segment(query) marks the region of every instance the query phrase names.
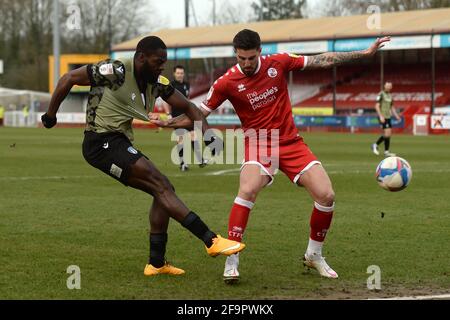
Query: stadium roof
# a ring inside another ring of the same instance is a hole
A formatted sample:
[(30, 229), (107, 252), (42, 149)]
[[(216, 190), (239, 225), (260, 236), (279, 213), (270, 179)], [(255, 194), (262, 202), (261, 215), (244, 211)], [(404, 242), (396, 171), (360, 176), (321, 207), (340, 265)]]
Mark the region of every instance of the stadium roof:
[[(450, 33), (450, 8), (434, 9), (385, 13), (381, 14), (381, 28), (370, 30), (367, 25), (369, 14), (362, 15), (308, 19), (283, 20), (200, 27), (194, 27), (179, 29), (164, 29), (151, 33), (162, 38), (169, 48), (212, 46), (230, 45), (235, 34), (244, 28), (248, 28), (259, 32), (263, 43), (321, 40), (373, 37), (384, 34), (396, 36), (407, 35), (418, 35), (438, 33)], [(134, 50), (139, 40), (151, 34), (146, 34), (142, 36), (113, 46), (113, 51), (121, 51)]]

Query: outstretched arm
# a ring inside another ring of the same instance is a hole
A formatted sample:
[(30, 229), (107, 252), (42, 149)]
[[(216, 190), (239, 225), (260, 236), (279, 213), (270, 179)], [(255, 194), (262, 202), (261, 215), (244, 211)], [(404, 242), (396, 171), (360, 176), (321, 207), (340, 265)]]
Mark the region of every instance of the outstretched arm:
[(71, 71), (67, 73), (60, 78), (54, 91), (51, 98), (48, 110), (41, 118), (43, 123), (46, 128), (52, 128), (56, 123), (56, 114), (62, 102), (66, 97), (69, 93), (71, 89), (74, 85), (91, 85), (87, 70), (87, 66), (84, 66), (77, 69)]
[(382, 48), (386, 42), (390, 41), (390, 37), (385, 37), (381, 38), (377, 38), (375, 42), (368, 49), (359, 51), (343, 52), (329, 52), (317, 55), (308, 56), (308, 60), (305, 69), (311, 69), (328, 68), (340, 65), (374, 55), (378, 49)]
[[(193, 122), (186, 114), (182, 114), (182, 115), (169, 119), (165, 121), (159, 119), (158, 115), (154, 115), (150, 117), (152, 123), (160, 127), (173, 128), (184, 128), (188, 129), (192, 128), (193, 124)], [(202, 109), (198, 111), (203, 114), (204, 117), (206, 117), (209, 115), (209, 112), (203, 109)], [(198, 109), (194, 104), (193, 106), (194, 108)]]
[(171, 109), (172, 109), (170, 105), (166, 102), (163, 99), (162, 104), (162, 106), (164, 111), (169, 118), (171, 118)]
[(152, 123), (160, 127), (179, 128), (191, 128), (195, 121), (202, 121), (202, 131), (205, 132), (208, 128), (208, 124), (205, 117), (205, 114), (191, 102), (184, 97), (181, 93), (176, 90), (166, 101), (170, 105), (184, 111), (184, 114), (174, 118), (164, 121), (155, 116), (150, 117)]

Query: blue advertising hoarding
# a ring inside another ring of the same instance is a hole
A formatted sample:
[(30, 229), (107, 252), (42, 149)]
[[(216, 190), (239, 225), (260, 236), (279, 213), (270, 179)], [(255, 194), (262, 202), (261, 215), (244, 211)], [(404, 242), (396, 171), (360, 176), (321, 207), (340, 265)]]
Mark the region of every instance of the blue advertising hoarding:
[[(352, 127), (359, 128), (368, 128), (380, 126), (377, 116), (310, 116), (294, 115), (294, 122), (297, 127), (341, 127), (348, 128)], [(212, 125), (237, 126), (242, 125), (237, 115), (223, 115), (213, 114), (208, 117), (208, 123)], [(399, 121), (392, 117), (392, 126), (395, 128), (404, 128), (404, 117)]]
[[(294, 118), (295, 125), (298, 127), (348, 127), (346, 128), (355, 127), (364, 128), (377, 127), (380, 125), (377, 116), (305, 116), (295, 115)], [(392, 117), (392, 123), (393, 127), (398, 128), (404, 127), (404, 120), (403, 118), (399, 121)]]
[(450, 34), (441, 34), (440, 37), (440, 47), (444, 48), (446, 47), (450, 47)]

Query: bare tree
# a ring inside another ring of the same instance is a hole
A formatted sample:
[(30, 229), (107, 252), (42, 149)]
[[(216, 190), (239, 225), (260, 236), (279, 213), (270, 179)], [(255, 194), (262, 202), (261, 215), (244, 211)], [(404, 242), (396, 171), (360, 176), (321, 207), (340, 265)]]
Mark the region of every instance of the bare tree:
[(252, 14), (252, 12), (249, 12), (249, 8), (247, 4), (240, 2), (234, 5), (226, 0), (225, 2), (221, 1), (221, 4), (217, 12), (221, 13), (219, 14), (216, 13), (216, 24), (229, 24), (244, 23), (255, 19)]
[(256, 16), (258, 21), (291, 19), (303, 18), (304, 16), (303, 10), (306, 4), (306, 0), (261, 0), (252, 2), (252, 7)]
[(119, 43), (130, 39), (144, 33), (149, 32), (158, 28), (164, 27), (164, 20), (160, 19), (157, 13), (147, 0), (78, 0), (73, 3), (79, 7), (81, 21), (79, 30), (69, 30), (65, 28), (64, 36), (66, 41), (64, 46), (65, 51), (78, 52), (107, 53), (111, 44)]
[(435, 8), (450, 7), (450, 0), (390, 0), (386, 2), (390, 11), (400, 11), (411, 10), (424, 9)]
[[(0, 0), (0, 59), (4, 60), (5, 69), (2, 78), (2, 85), (13, 88), (48, 91), (48, 56), (52, 54), (52, 7), (53, 1), (47, 0)], [(61, 39), (63, 53), (109, 53), (110, 45), (130, 39), (140, 34), (149, 32), (165, 25), (158, 25), (154, 22), (164, 23), (152, 8), (148, 0), (76, 0), (72, 2), (60, 0), (62, 9), (60, 18), (62, 34)], [(81, 21), (77, 30), (69, 30), (66, 23), (69, 16), (66, 11), (68, 5), (76, 5), (79, 9)]]
[(51, 24), (48, 12), (50, 12), (51, 1), (39, 0), (20, 0), (16, 1), (2, 1), (0, 4), (0, 56), (5, 62), (5, 71), (3, 85), (10, 87), (23, 88), (28, 88), (38, 90), (45, 90), (47, 86), (48, 73), (47, 69), (48, 51), (51, 41)]
[(364, 0), (324, 0), (317, 4), (312, 10), (314, 16), (341, 16), (367, 13), (367, 9), (370, 5), (375, 4), (379, 6), (382, 12), (386, 12), (403, 11), (434, 8), (450, 7), (450, 0), (380, 0), (375, 3), (368, 2)]

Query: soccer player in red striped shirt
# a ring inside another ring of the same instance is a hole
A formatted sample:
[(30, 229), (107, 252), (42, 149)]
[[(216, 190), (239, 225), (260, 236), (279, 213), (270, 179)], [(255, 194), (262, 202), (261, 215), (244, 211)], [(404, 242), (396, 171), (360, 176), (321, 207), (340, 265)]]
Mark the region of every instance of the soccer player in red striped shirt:
[[(303, 260), (305, 266), (316, 269), (322, 277), (337, 278), (337, 274), (327, 263), (322, 255), (322, 248), (325, 237), (331, 223), (335, 204), (335, 195), (330, 179), (319, 161), (299, 135), (292, 116), (292, 108), (289, 98), (286, 76), (290, 71), (309, 69), (327, 68), (373, 55), (390, 37), (378, 39), (367, 50), (348, 52), (331, 52), (310, 56), (300, 56), (286, 53), (265, 56), (261, 56), (261, 41), (258, 33), (245, 28), (234, 36), (233, 43), (238, 63), (230, 69), (213, 84), (206, 99), (201, 105), (202, 112), (206, 116), (216, 109), (226, 100), (230, 101), (240, 119), (245, 135), (245, 149), (244, 162), (241, 168), (239, 191), (230, 212), (228, 238), (237, 241), (241, 241), (252, 209), (258, 194), (264, 187), (272, 184), (277, 168), (288, 176), (293, 183), (306, 189), (314, 201), (310, 223), (309, 242)], [(239, 280), (239, 253), (228, 257), (225, 266), (224, 277), (225, 283), (233, 283)], [(176, 127), (186, 127), (190, 120), (184, 117), (171, 119), (167, 122), (155, 121), (159, 126)]]

